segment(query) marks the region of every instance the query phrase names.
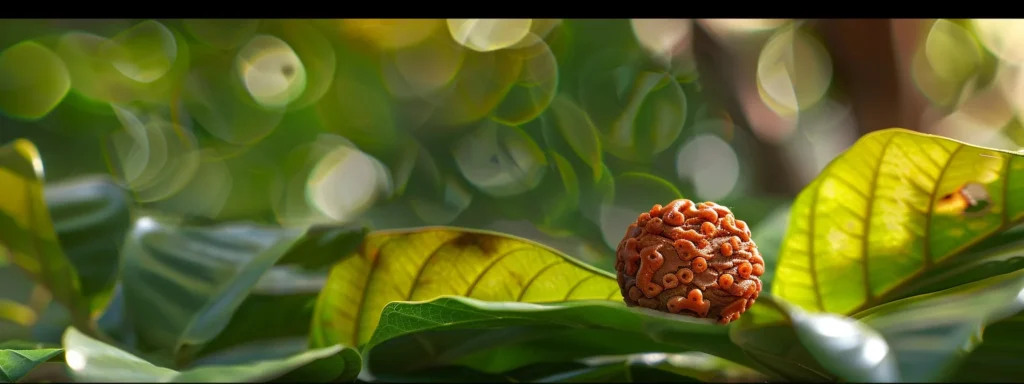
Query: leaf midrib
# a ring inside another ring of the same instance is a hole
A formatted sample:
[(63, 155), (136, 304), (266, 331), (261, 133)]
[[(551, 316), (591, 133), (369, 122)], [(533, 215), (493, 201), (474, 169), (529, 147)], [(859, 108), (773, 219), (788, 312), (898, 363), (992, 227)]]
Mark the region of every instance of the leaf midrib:
[[(871, 301), (873, 297), (870, 281), (869, 262), (869, 250), (871, 230), (871, 224), (877, 192), (878, 182), (881, 174), (881, 170), (885, 162), (885, 156), (897, 136), (896, 134), (892, 134), (884, 144), (879, 157), (878, 163), (874, 170), (867, 195), (867, 207), (865, 212), (864, 229), (861, 243), (862, 243), (861, 259), (862, 265), (862, 280), (864, 285), (865, 301)], [(938, 182), (937, 180), (934, 189), (938, 189)]]
[[(940, 183), (951, 165), (955, 157), (965, 146), (961, 144), (949, 154), (949, 159), (943, 166), (936, 178), (935, 183), (930, 194), (929, 205), (925, 215), (924, 234), (923, 238), (924, 242), (923, 246), (922, 255), (924, 262), (923, 269), (928, 269), (933, 265), (932, 250), (930, 239), (931, 238), (932, 222), (934, 214), (935, 201), (939, 191)], [(1004, 194), (1004, 206), (1003, 211), (1005, 212), (1005, 206), (1006, 200)], [(1005, 168), (1010, 167), (1008, 161)], [(1005, 225), (1005, 219), (1000, 225)], [(1008, 183), (1004, 179), (1004, 186)]]

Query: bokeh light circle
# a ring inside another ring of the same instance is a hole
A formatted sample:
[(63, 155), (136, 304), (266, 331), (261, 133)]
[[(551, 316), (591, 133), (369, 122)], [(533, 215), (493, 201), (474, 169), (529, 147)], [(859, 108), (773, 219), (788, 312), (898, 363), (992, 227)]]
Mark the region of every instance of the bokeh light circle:
[(284, 107), (302, 95), (306, 85), (306, 72), (302, 62), (293, 49), (285, 42), (279, 38), (268, 35), (258, 35), (249, 41), (239, 52), (236, 59), (236, 66), (246, 90), (257, 103), (266, 107)]
[(388, 170), (380, 161), (352, 146), (340, 145), (325, 155), (312, 170), (306, 185), (307, 200), (322, 213), (337, 222), (346, 223), (356, 219), (371, 206), (378, 198), (390, 195), (392, 186), (391, 176)]
[(538, 37), (530, 34), (523, 41), (533, 41), (522, 48), (505, 50), (500, 53), (522, 64), (517, 78), (515, 82), (495, 109), (491, 116), (496, 120), (509, 125), (517, 125), (524, 124), (534, 119), (546, 110), (555, 96), (558, 84), (558, 65), (557, 60), (547, 44)]
[(390, 93), (399, 98), (410, 98), (415, 97), (426, 99), (435, 93), (452, 84), (462, 67), (465, 60), (465, 49), (446, 36), (438, 34), (418, 44), (389, 52), (383, 55), (381, 66), (382, 77)]
[(112, 65), (124, 76), (140, 83), (152, 83), (167, 74), (171, 69), (178, 56), (178, 47), (174, 34), (161, 23), (150, 20), (138, 24), (118, 34), (106, 42), (112, 58)]
[(112, 172), (127, 188), (134, 192), (136, 200), (143, 202), (153, 202), (165, 199), (180, 191), (189, 183), (199, 167), (199, 150), (194, 138), (181, 125), (173, 123), (151, 114), (146, 114), (144, 110), (134, 110), (124, 106), (111, 105), (123, 128), (109, 134), (107, 143), (107, 157), (111, 160)]
[(777, 31), (763, 47), (758, 57), (757, 70), (757, 85), (763, 101), (775, 112), (781, 116), (790, 116), (813, 105), (822, 99), (830, 87), (833, 73), (831, 58), (821, 42), (796, 28), (790, 27)]
[(523, 40), (530, 32), (532, 24), (532, 19), (447, 19), (446, 23), (451, 37), (460, 44), (470, 49), (480, 52), (488, 52), (511, 47)]
[(988, 50), (1005, 62), (1015, 65), (1024, 64), (1024, 20), (1018, 19), (973, 19), (972, 22), (977, 37)]
[(535, 142), (519, 128), (486, 121), (479, 128), (463, 137), (453, 148), (453, 155), (460, 171), (469, 182), (482, 191), (494, 197), (505, 197), (514, 196), (533, 189), (541, 182), (548, 169), (548, 162), (543, 152)]
[(660, 58), (667, 58), (676, 54), (689, 45), (689, 40), (693, 25), (692, 21), (688, 19), (631, 19), (631, 25), (635, 36), (640, 45), (655, 57)]
[(679, 150), (676, 161), (676, 171), (681, 180), (691, 182), (695, 189), (696, 197), (701, 200), (720, 201), (731, 193), (738, 181), (740, 174), (740, 164), (736, 153), (730, 145), (716, 135), (708, 134), (702, 134), (688, 140)]

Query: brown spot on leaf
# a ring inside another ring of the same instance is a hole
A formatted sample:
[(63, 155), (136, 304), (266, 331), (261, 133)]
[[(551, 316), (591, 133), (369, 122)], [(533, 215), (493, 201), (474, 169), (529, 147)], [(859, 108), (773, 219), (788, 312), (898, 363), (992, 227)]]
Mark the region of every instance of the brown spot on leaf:
[(452, 241), (452, 245), (457, 248), (478, 248), (484, 255), (491, 256), (497, 251), (499, 238), (498, 237), (484, 234), (468, 232), (463, 232)]

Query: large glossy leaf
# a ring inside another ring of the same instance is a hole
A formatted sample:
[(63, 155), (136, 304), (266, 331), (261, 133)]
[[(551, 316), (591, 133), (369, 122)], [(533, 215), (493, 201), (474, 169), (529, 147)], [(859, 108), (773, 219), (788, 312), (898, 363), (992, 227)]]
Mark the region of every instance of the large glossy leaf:
[(47, 348), (45, 349), (30, 349), (26, 350), (6, 349), (0, 349), (0, 383), (11, 383), (19, 381), (33, 369), (62, 353), (62, 349), (58, 348)]
[(602, 357), (592, 358), (584, 362), (589, 366), (536, 379), (530, 382), (743, 382), (764, 381), (763, 377), (748, 368), (704, 354), (696, 353), (665, 354), (660, 352), (635, 355)]
[(79, 276), (82, 293), (92, 304), (93, 311), (103, 306), (116, 280), (120, 249), (131, 223), (130, 210), (130, 196), (107, 177), (89, 177), (46, 186), (45, 197), (60, 244)]
[(897, 367), (885, 341), (878, 332), (854, 319), (827, 313), (809, 313), (770, 295), (763, 294), (758, 299), (758, 304), (742, 317), (729, 333), (733, 342), (744, 350), (765, 372), (787, 380), (798, 381), (831, 381), (837, 379), (859, 382), (891, 382), (898, 378)]
[[(365, 228), (348, 226), (322, 226), (310, 228), (300, 240), (293, 245), (274, 267), (266, 271), (231, 317), (229, 324), (197, 354), (203, 360), (214, 360), (245, 361), (254, 357), (278, 356), (292, 350), (295, 345), (304, 348), (307, 343), (315, 302), (326, 281), (331, 264), (337, 261), (339, 255), (346, 255), (356, 250), (366, 232)], [(302, 340), (297, 345), (294, 340)]]
[(315, 303), (328, 272), (316, 273), (309, 273), (291, 270), (286, 267), (276, 267), (269, 270), (233, 314), (229, 323), (210, 343), (204, 346), (198, 356), (206, 356), (212, 354), (227, 354), (237, 356), (248, 350), (254, 349), (252, 354), (257, 356), (269, 353), (275, 353), (272, 348), (264, 348), (259, 345), (274, 345), (282, 342), (289, 343), (294, 339), (303, 340), (299, 345), (304, 347), (307, 343)]
[(124, 291), (122, 286), (119, 282), (113, 289), (110, 300), (96, 321), (98, 328), (103, 334), (112, 339), (111, 342), (132, 349), (136, 348), (138, 344), (136, 335), (133, 324), (128, 317), (125, 305)]
[(1024, 355), (1024, 346), (1019, 341), (1024, 338), (1024, 312), (1013, 317), (988, 326), (984, 328), (984, 342), (968, 356), (950, 380), (956, 382), (980, 382), (984, 383), (997, 382), (1018, 382), (1020, 377), (1024, 377), (1024, 366), (1020, 365), (1019, 356)]
[(486, 373), (468, 367), (451, 365), (430, 368), (407, 373), (378, 375), (375, 372), (372, 376), (372, 382), (410, 382), (433, 383), (517, 383), (532, 382), (550, 375), (588, 367), (587, 365), (579, 362), (555, 362), (536, 364), (506, 372), (496, 373)]
[(73, 378), (79, 382), (258, 382), (279, 379), (286, 381), (295, 379), (322, 382), (353, 379), (359, 371), (360, 357), (355, 350), (339, 345), (306, 351), (283, 359), (254, 362), (242, 365), (211, 365), (180, 372), (154, 365), (129, 353), (86, 336), (74, 328), (69, 328), (65, 333), (63, 339), (66, 360)]
[(857, 314), (855, 319), (824, 313), (808, 313), (777, 299), (759, 300), (759, 305), (744, 317), (732, 334), (733, 340), (760, 363), (786, 378), (812, 380), (815, 373), (821, 375), (820, 380), (835, 376), (853, 381), (939, 382), (973, 376), (972, 371), (985, 371), (980, 380), (1012, 381), (1024, 372), (1016, 360), (1003, 358), (1023, 351), (1014, 341), (1024, 333), (1024, 327), (1019, 326), (1024, 304), (1024, 269), (941, 291), (894, 301)]
[(137, 220), (122, 252), (121, 282), (126, 313), (137, 336), (141, 350), (156, 350), (166, 357), (177, 359), (179, 364), (188, 359), (191, 349), (183, 351), (186, 346), (198, 347), (211, 340), (227, 326), (232, 315), (247, 296), (263, 274), (273, 266), (300, 237), (302, 231), (274, 229), (242, 224), (210, 227), (180, 227), (148, 217)]
[(337, 261), (337, 256), (349, 254), (356, 250), (368, 231), (366, 227), (352, 226), (317, 226), (308, 229), (299, 241), (278, 261), (277, 265), (296, 265), (307, 270), (318, 270), (329, 266)]
[[(857, 315), (862, 322), (878, 330), (887, 340), (898, 362), (901, 382), (940, 382), (951, 379), (953, 375), (972, 351), (984, 342), (1003, 343), (985, 332), (985, 327), (1021, 313), (1024, 309), (1024, 269), (1015, 272), (985, 279), (950, 289), (891, 302)], [(987, 362), (986, 371), (1014, 372), (1015, 374), (990, 379), (998, 381), (1015, 380), (1023, 373), (1018, 364), (1005, 360), (994, 360)], [(972, 372), (980, 367), (968, 365), (962, 368)], [(1019, 334), (1012, 339), (1019, 340)]]
[(921, 134), (901, 129), (888, 129), (865, 135), (853, 147), (829, 164), (799, 196), (793, 205), (789, 227), (780, 256), (772, 293), (804, 308), (849, 314), (889, 301), (905, 284), (947, 262), (970, 246), (1013, 225), (1024, 217), (1024, 157), (1014, 153), (976, 147), (936, 136)]
[[(500, 346), (505, 342), (508, 327), (520, 327), (521, 333), (531, 329), (551, 335), (553, 330), (576, 329), (585, 334), (562, 338), (548, 338), (545, 343), (536, 343), (535, 347), (546, 343), (548, 348), (570, 350), (588, 346), (588, 344), (564, 345), (586, 339), (602, 339), (604, 348), (581, 352), (596, 354), (615, 354), (636, 353), (634, 341), (640, 340), (649, 345), (649, 352), (691, 350), (704, 352), (739, 362), (747, 361), (738, 348), (728, 342), (728, 329), (705, 320), (662, 313), (641, 308), (626, 307), (624, 303), (601, 300), (591, 300), (542, 304), (511, 302), (487, 302), (464, 297), (445, 296), (426, 302), (392, 302), (383, 309), (378, 328), (365, 348), (372, 356), (374, 347), (392, 339), (426, 331), (483, 330), (503, 336), (488, 338), (484, 335), (476, 335), (487, 340), (491, 347)], [(499, 372), (518, 367), (497, 365), (488, 367), (476, 363), (476, 368), (492, 372)]]
[(78, 325), (88, 327), (88, 303), (83, 299), (77, 273), (61, 249), (43, 194), (43, 169), (38, 151), (30, 141), (20, 139), (0, 148), (0, 202), (0, 256), (6, 256), (10, 262), (25, 270), (34, 280), (43, 285), (51, 292), (54, 298), (69, 309)]
[[(478, 372), (497, 374), (546, 363), (568, 363), (582, 358), (632, 353), (643, 353), (651, 351), (680, 352), (688, 350), (685, 346), (647, 337), (638, 337), (630, 330), (600, 329), (600, 337), (595, 337), (595, 330), (584, 328), (576, 328), (555, 324), (541, 325), (533, 324), (495, 328), (470, 329), (461, 326), (443, 327), (432, 330), (421, 330), (393, 338), (376, 345), (368, 355), (366, 367), (375, 376), (413, 375), (443, 366), (456, 366), (470, 368)], [(397, 366), (393, 361), (408, 361)]]
[(954, 263), (945, 268), (937, 269), (925, 274), (906, 285), (894, 299), (899, 299), (944, 290), (988, 278), (1024, 269), (1024, 237), (1021, 230), (1010, 230), (989, 239), (968, 251)]
[(311, 339), (318, 346), (335, 344), (362, 345), (368, 342), (378, 323), (381, 310), (391, 301), (428, 300), (444, 295), (460, 295), (487, 301), (556, 302), (593, 299), (619, 301), (620, 293), (613, 276), (578, 262), (547, 247), (530, 241), (490, 232), (441, 227), (431, 227), (414, 230), (374, 232), (368, 236), (357, 254), (345, 258), (334, 267), (316, 306)]

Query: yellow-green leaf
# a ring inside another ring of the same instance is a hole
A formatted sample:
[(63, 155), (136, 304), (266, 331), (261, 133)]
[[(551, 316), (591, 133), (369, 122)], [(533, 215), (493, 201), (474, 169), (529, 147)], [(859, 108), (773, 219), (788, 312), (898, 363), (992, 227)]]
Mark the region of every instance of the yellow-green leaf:
[(383, 231), (370, 234), (357, 253), (344, 259), (334, 267), (316, 305), (311, 336), (312, 345), (331, 345), (337, 343), (360, 346), (368, 342), (378, 324), (381, 311), (390, 301), (428, 300), (444, 295), (458, 295), (486, 301), (511, 301), (539, 303), (603, 299), (618, 300), (620, 293), (614, 277), (607, 273), (581, 263), (540, 244), (497, 233), (442, 227), (403, 231)]
[(804, 308), (839, 313), (852, 313), (898, 298), (901, 287), (946, 262), (970, 246), (1019, 222), (1024, 216), (1024, 159), (1020, 154), (977, 147), (941, 137), (897, 129), (887, 129), (864, 136), (851, 148), (829, 164), (799, 196), (793, 206), (788, 232), (783, 242), (772, 293)]
[(33, 279), (46, 287), (57, 301), (66, 306), (78, 322), (87, 319), (89, 311), (87, 302), (82, 299), (79, 277), (60, 247), (43, 194), (43, 171), (40, 156), (35, 146), (27, 140), (20, 139), (0, 148), (0, 216), (0, 251), (0, 255), (6, 255), (11, 263), (26, 271)]

